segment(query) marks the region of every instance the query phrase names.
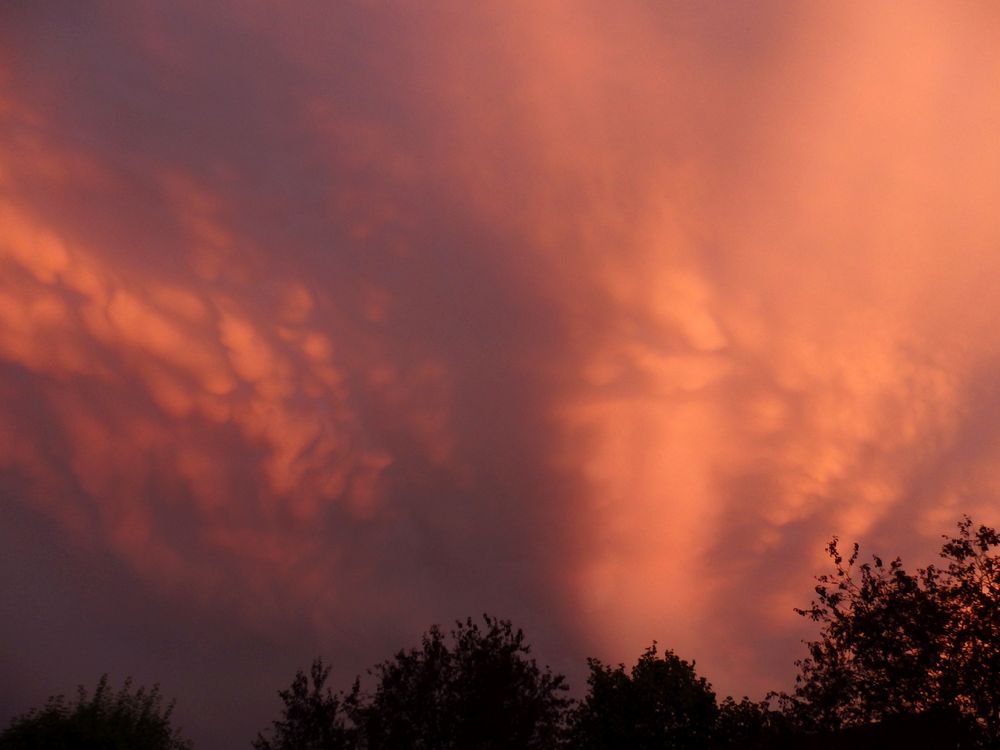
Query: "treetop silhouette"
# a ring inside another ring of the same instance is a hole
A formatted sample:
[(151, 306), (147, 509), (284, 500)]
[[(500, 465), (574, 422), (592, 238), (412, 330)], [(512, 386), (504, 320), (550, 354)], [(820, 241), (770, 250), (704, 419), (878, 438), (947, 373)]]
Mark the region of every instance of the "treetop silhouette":
[[(710, 683), (688, 662), (653, 642), (630, 669), (589, 659), (588, 692), (579, 702), (568, 699), (565, 677), (536, 663), (523, 632), (508, 621), (489, 616), (457, 622), (447, 633), (433, 625), (415, 647), (401, 650), (338, 693), (329, 686), (331, 668), (318, 659), (279, 693), (284, 708), (266, 738), (262, 733), (252, 743), (255, 750), (597, 750), (689, 749), (694, 750), (917, 746), (945, 748), (1000, 748), (1000, 534), (965, 517), (941, 546), (940, 563), (909, 571), (899, 558), (862, 560), (858, 543), (845, 551), (836, 536), (827, 547), (833, 570), (817, 578), (814, 601), (796, 612), (820, 625), (819, 638), (808, 643), (792, 693), (773, 693), (764, 701), (717, 699)], [(86, 750), (191, 750), (172, 723), (172, 703), (165, 706), (158, 688), (134, 688), (130, 679), (116, 692), (104, 676), (91, 696), (82, 686), (75, 702), (56, 695), (43, 708), (16, 717), (0, 736), (0, 750), (67, 748)]]
[(323, 686), (330, 669), (317, 660), (311, 671), (312, 687), (300, 671), (290, 690), (280, 692), (285, 707), (282, 720), (275, 723), (274, 740), (257, 739), (256, 750), (330, 750), (343, 747), (436, 749), (483, 748), (554, 748), (559, 742), (567, 705), (565, 677), (538, 667), (522, 632), (507, 621), (483, 615), (483, 626), (469, 618), (456, 624), (447, 637), (436, 625), (423, 635), (420, 647), (401, 650), (393, 657), (368, 671), (375, 680), (374, 691), (363, 692), (358, 679), (349, 692), (334, 695)]
[(808, 644), (808, 656), (797, 663), (801, 670), (793, 693), (782, 697), (786, 708), (808, 729), (820, 731), (881, 721), (890, 717), (934, 713), (943, 721), (960, 725), (991, 746), (1000, 740), (1000, 537), (994, 529), (984, 526), (975, 527), (967, 516), (958, 525), (958, 536), (946, 537), (939, 556), (945, 562), (908, 572), (898, 557), (887, 563), (879, 555), (859, 565), (859, 546), (855, 543), (846, 557), (835, 537), (827, 547), (835, 572), (818, 577), (812, 606), (796, 611), (823, 626), (819, 639)]
[(85, 687), (79, 686), (76, 701), (68, 701), (61, 695), (51, 697), (41, 710), (33, 710), (14, 718), (6, 730), (0, 734), (0, 750), (33, 750), (71, 748), (75, 750), (191, 750), (191, 745), (172, 724), (173, 702), (164, 705), (159, 686), (134, 688), (132, 679), (128, 678), (116, 693), (109, 684), (108, 678), (105, 674), (100, 679), (93, 694), (89, 696)]

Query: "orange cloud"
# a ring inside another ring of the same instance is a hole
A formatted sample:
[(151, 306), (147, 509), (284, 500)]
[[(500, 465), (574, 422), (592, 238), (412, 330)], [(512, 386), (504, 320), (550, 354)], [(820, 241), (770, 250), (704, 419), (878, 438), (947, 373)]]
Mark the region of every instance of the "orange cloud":
[[(43, 434), (23, 434), (19, 449), (6, 452), (6, 469), (34, 475), (36, 485), (47, 475), (68, 471), (93, 506), (98, 524), (84, 532), (70, 490), (48, 499), (49, 513), (73, 523), (81, 533), (94, 534), (151, 577), (173, 586), (195, 586), (210, 597), (223, 585), (245, 585), (239, 559), (258, 565), (258, 550), (283, 548), (292, 561), (316, 544), (307, 529), (331, 506), (359, 522), (377, 517), (384, 490), (382, 478), (393, 456), (364, 433), (345, 385), (345, 368), (357, 368), (355, 360), (339, 360), (329, 333), (316, 326), (314, 295), (302, 280), (279, 282), (273, 288), (274, 311), (255, 297), (259, 287), (232, 285), (245, 274), (237, 269), (223, 277), (205, 273), (203, 247), (221, 248), (231, 264), (236, 257), (231, 251), (236, 234), (207, 217), (216, 202), (190, 180), (172, 174), (168, 195), (183, 190), (179, 221), (192, 242), (190, 253), (178, 248), (178, 271), (171, 280), (139, 268), (116, 267), (108, 254), (62, 234), (16, 196), (0, 201), (0, 361), (21, 368), (37, 380), (69, 455), (66, 466), (53, 465)], [(445, 460), (447, 424), (419, 396), (422, 386), (408, 386), (404, 369), (393, 400), (417, 433), (439, 441), (428, 450)], [(234, 450), (259, 457), (251, 461), (256, 497), (241, 495)], [(217, 551), (231, 556), (237, 579), (207, 573), (207, 562)], [(193, 525), (178, 536), (164, 527), (164, 517), (187, 513)], [(282, 569), (265, 573), (266, 585), (285, 588)], [(9, 422), (0, 431), (12, 437), (19, 428)], [(238, 539), (252, 546), (239, 550)]]
[[(105, 541), (155, 581), (194, 582), (277, 612), (289, 599), (326, 625), (353, 588), (379, 591), (366, 612), (439, 612), (445, 601), (551, 605), (553, 619), (605, 659), (627, 661), (654, 637), (691, 658), (724, 690), (764, 691), (786, 674), (802, 631), (790, 607), (806, 603), (829, 535), (871, 538), (893, 550), (925, 554), (950, 520), (965, 510), (995, 518), (997, 314), (1000, 82), (993, 11), (920, 2), (905, 7), (700, 8), (535, 2), (478, 4), (457, 12), (359, 7), (286, 11), (178, 6), (191, 35), (173, 37), (150, 10), (123, 27), (126, 68), (157, 96), (135, 97), (137, 127), (118, 132), (123, 102), (97, 85), (66, 111), (25, 84), (0, 94), (0, 362), (30, 376), (33, 406), (56, 434), (11, 438), (32, 420), (0, 412), (4, 466), (32, 477), (46, 512)], [(54, 90), (70, 86), (49, 71)]]
[[(988, 321), (997, 314), (983, 280), (995, 276), (1000, 223), (987, 207), (996, 204), (998, 68), (988, 51), (997, 34), (996, 22), (969, 10), (921, 4), (902, 13), (882, 7), (876, 21), (858, 9), (819, 5), (780, 20), (761, 13), (746, 30), (739, 69), (727, 65), (729, 39), (716, 38), (711, 11), (674, 37), (681, 15), (630, 8), (569, 13), (556, 4), (535, 4), (514, 14), (488, 12), (495, 29), (487, 40), (455, 34), (442, 53), (437, 105), (447, 112), (455, 158), (447, 164), (468, 205), (515, 234), (527, 287), (547, 298), (564, 322), (569, 345), (548, 363), (561, 385), (550, 412), (562, 440), (552, 450), (553, 467), (578, 480), (583, 493), (566, 509), (583, 550), (567, 577), (585, 630), (615, 661), (660, 636), (727, 681), (737, 673), (763, 691), (775, 668), (746, 657), (755, 618), (798, 639), (790, 603), (807, 601), (824, 542), (833, 533), (908, 545), (961, 506), (995, 515), (990, 483), (963, 482), (961, 504), (926, 467), (945, 460), (993, 463), (996, 452), (985, 448), (976, 459), (954, 456), (982, 369), (989, 368), (1000, 342)], [(497, 93), (505, 76), (518, 96), (476, 96), (476, 85)], [(764, 564), (788, 571), (780, 580), (761, 570)], [(504, 50), (493, 56), (478, 55), (472, 46)]]

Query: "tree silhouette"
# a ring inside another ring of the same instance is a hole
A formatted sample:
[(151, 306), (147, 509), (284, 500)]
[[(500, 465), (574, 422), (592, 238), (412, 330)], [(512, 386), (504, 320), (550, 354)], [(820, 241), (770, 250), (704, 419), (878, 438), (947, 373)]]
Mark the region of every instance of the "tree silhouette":
[(786, 714), (774, 708), (768, 700), (754, 702), (744, 696), (739, 702), (728, 696), (720, 705), (712, 736), (711, 748), (741, 750), (774, 750), (780, 747), (785, 747), (790, 739), (794, 745), (797, 740), (794, 735), (797, 728)]
[(659, 655), (655, 641), (629, 671), (589, 658), (588, 695), (576, 705), (565, 697), (565, 678), (537, 665), (522, 633), (508, 622), (483, 615), (483, 622), (461, 621), (446, 635), (437, 625), (425, 633), (418, 648), (405, 649), (369, 670), (373, 688), (363, 692), (358, 678), (349, 692), (333, 693), (326, 685), (330, 670), (317, 660), (308, 676), (299, 671), (290, 689), (280, 693), (286, 707), (269, 740), (258, 735), (255, 750), (431, 750), (467, 750), (561, 748), (568, 750), (758, 748), (932, 746), (936, 748), (1000, 747), (1000, 534), (965, 517), (941, 548), (942, 563), (908, 572), (899, 558), (860, 563), (857, 543), (845, 555), (836, 537), (827, 545), (834, 572), (817, 577), (816, 597), (809, 607), (795, 611), (821, 625), (819, 639), (808, 643), (792, 694), (771, 694), (765, 702), (717, 700), (711, 686), (689, 663), (668, 650)]
[(371, 692), (361, 692), (359, 679), (348, 693), (333, 694), (325, 685), (330, 670), (317, 660), (309, 678), (299, 671), (289, 690), (279, 692), (285, 705), (282, 719), (274, 722), (273, 740), (259, 735), (253, 746), (258, 750), (339, 750), (343, 748), (364, 748), (368, 750), (468, 750), (553, 748), (560, 742), (565, 710), (571, 703), (564, 695), (566, 678), (536, 665), (521, 629), (515, 630), (510, 622), (483, 615), (483, 627), (469, 619), (457, 623), (447, 637), (436, 625), (424, 634), (420, 647), (402, 651), (368, 671), (376, 682)]
[(44, 707), (16, 717), (0, 736), (0, 750), (32, 750), (70, 748), (74, 750), (190, 750), (191, 746), (171, 724), (173, 702), (165, 706), (158, 687), (133, 689), (131, 677), (117, 693), (108, 685), (108, 677), (103, 675), (91, 697), (81, 685), (75, 702), (69, 702), (61, 695), (49, 698)]
[(373, 693), (360, 697), (350, 710), (366, 748), (432, 748), (444, 750), (451, 748), (552, 748), (558, 741), (563, 713), (569, 702), (562, 694), (567, 690), (564, 677), (538, 667), (520, 629), (515, 630), (510, 622), (483, 615), (484, 628), (470, 619), (457, 623), (448, 640), (437, 626), (424, 635), (420, 648), (399, 651), (395, 657), (370, 670), (378, 682)]
[(278, 692), (284, 704), (282, 719), (273, 722), (272, 739), (267, 739), (261, 733), (253, 743), (254, 750), (345, 750), (355, 747), (356, 734), (345, 722), (345, 704), (353, 700), (357, 693), (357, 685), (348, 697), (334, 693), (325, 685), (331, 669), (318, 659), (313, 663), (308, 677), (302, 671), (298, 671), (289, 689)]
[(944, 567), (930, 566), (909, 574), (898, 557), (888, 563), (874, 555), (871, 563), (858, 564), (859, 548), (856, 543), (845, 559), (836, 537), (827, 547), (836, 571), (818, 578), (817, 597), (809, 608), (796, 611), (823, 625), (820, 639), (808, 644), (808, 657), (796, 663), (801, 668), (793, 695), (784, 696), (786, 708), (807, 730), (820, 731), (875, 722), (901, 716), (937, 716), (937, 722), (978, 734), (978, 742), (993, 746), (1000, 742), (1000, 564), (997, 553), (1000, 540), (995, 530), (981, 525), (977, 530), (967, 517), (958, 526), (958, 536), (946, 540), (941, 551)]
[(703, 748), (708, 746), (718, 714), (715, 695), (709, 683), (695, 673), (694, 666), (667, 650), (660, 658), (655, 641), (640, 657), (636, 665), (627, 674), (623, 663), (614, 668), (590, 658), (589, 693), (573, 715), (568, 746), (576, 750), (627, 748), (634, 750), (677, 748)]

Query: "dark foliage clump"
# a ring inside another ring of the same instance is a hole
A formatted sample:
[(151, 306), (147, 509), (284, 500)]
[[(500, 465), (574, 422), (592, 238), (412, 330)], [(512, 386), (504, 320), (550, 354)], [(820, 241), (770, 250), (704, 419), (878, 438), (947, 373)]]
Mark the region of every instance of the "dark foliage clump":
[(808, 644), (809, 656), (799, 662), (800, 672), (793, 694), (781, 696), (786, 711), (804, 731), (818, 733), (879, 723), (902, 725), (912, 716), (929, 727), (944, 728), (960, 747), (1000, 745), (1000, 535), (986, 526), (975, 528), (968, 517), (958, 524), (958, 536), (947, 538), (940, 555), (945, 564), (907, 571), (898, 557), (888, 563), (878, 556), (860, 565), (857, 543), (845, 557), (836, 538), (827, 546), (835, 572), (818, 577), (817, 598), (809, 608), (796, 611), (822, 625), (820, 639)]
[(190, 750), (191, 746), (171, 724), (173, 702), (164, 706), (158, 686), (134, 688), (131, 679), (127, 679), (121, 689), (116, 691), (111, 688), (106, 675), (101, 677), (93, 694), (89, 695), (84, 687), (80, 686), (76, 700), (71, 702), (61, 695), (50, 698), (41, 710), (33, 710), (15, 718), (0, 736), (0, 750), (55, 750), (63, 748), (77, 750)]
[(569, 704), (564, 677), (536, 665), (521, 629), (514, 629), (510, 622), (484, 615), (482, 627), (470, 618), (460, 623), (446, 635), (435, 626), (423, 636), (421, 646), (403, 651), (369, 671), (376, 683), (372, 692), (363, 692), (357, 679), (351, 691), (335, 695), (323, 686), (330, 670), (317, 660), (311, 671), (312, 687), (300, 671), (290, 689), (279, 693), (285, 705), (282, 720), (274, 722), (273, 739), (258, 738), (254, 745), (257, 750), (333, 750), (343, 748), (364, 748), (371, 750), (401, 748), (446, 750), (463, 748), (505, 748), (544, 749), (559, 745), (565, 710)]
[(596, 750), (600, 748), (671, 749), (707, 747), (718, 716), (716, 698), (710, 684), (696, 674), (694, 666), (668, 650), (660, 657), (655, 641), (641, 656), (629, 673), (621, 663), (615, 668), (602, 664), (598, 659), (590, 659), (589, 693), (573, 714), (569, 746), (575, 750)]

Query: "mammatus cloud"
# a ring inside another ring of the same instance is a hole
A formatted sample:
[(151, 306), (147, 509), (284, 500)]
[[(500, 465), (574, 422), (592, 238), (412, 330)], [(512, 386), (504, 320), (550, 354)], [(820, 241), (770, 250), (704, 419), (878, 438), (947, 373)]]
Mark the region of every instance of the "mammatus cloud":
[[(53, 18), (21, 14), (22, 41), (10, 46), (0, 102), (0, 389), (4, 471), (35, 488), (19, 500), (57, 519), (72, 538), (115, 551), (152, 584), (240, 614), (250, 626), (277, 633), (273, 618), (301, 618), (327, 634), (355, 619), (393, 638), (470, 608), (507, 607), (537, 624), (541, 641), (625, 661), (655, 638), (697, 661), (720, 689), (756, 693), (786, 684), (803, 630), (790, 608), (807, 602), (824, 543), (834, 532), (924, 561), (960, 513), (995, 520), (997, 309), (990, 289), (998, 262), (998, 20), (985, 11), (920, 3), (900, 9), (812, 5), (785, 11), (582, 6), (530, 2), (467, 8), (293, 10), (157, 5), (84, 19), (68, 38)], [(60, 60), (84, 72), (75, 87)]]
[[(355, 407), (350, 379), (393, 409), (434, 466), (449, 459), (448, 418), (440, 395), (447, 390), (447, 372), (428, 358), (396, 363), (376, 334), (363, 341), (341, 321), (336, 300), (319, 300), (306, 273), (290, 279), (266, 272), (267, 251), (223, 220), (227, 201), (181, 170), (151, 175), (148, 188), (169, 214), (177, 233), (173, 243), (105, 249), (62, 229), (50, 205), (33, 203), (17, 190), (23, 184), (56, 198), (75, 189), (109, 199), (127, 190), (119, 174), (49, 136), (57, 129), (15, 102), (8, 105), (5, 125), (12, 144), (3, 152), (3, 199), (0, 203), (0, 309), (0, 353), (7, 364), (31, 379), (35, 413), (4, 412), (5, 463), (10, 471), (31, 473), (45, 488), (34, 500), (80, 532), (112, 546), (150, 577), (216, 597), (221, 591), (247, 589), (247, 610), (260, 617), (259, 588), (288, 591), (294, 602), (339, 599), (331, 583), (291, 572), (304, 564), (333, 567), (338, 554), (322, 531), (332, 515), (342, 515), (345, 524), (364, 522), (379, 513), (382, 477), (394, 458), (365, 427)], [(378, 321), (386, 296), (368, 292), (361, 317)], [(168, 271), (149, 262), (157, 249), (168, 253)], [(65, 481), (57, 492), (48, 488), (57, 476)]]
[[(722, 169), (711, 150), (698, 160), (712, 197), (690, 209), (690, 187), (675, 188), (669, 161), (656, 183), (665, 198), (624, 236), (600, 238), (614, 260), (587, 299), (607, 301), (599, 320), (585, 320), (589, 338), (578, 395), (564, 409), (571, 442), (592, 452), (567, 452), (592, 488), (589, 518), (606, 551), (585, 568), (582, 600), (594, 608), (596, 625), (638, 647), (650, 622), (657, 622), (714, 671), (742, 670), (744, 683), (767, 669), (746, 654), (755, 640), (790, 628), (791, 606), (805, 594), (800, 570), (820, 570), (822, 541), (834, 533), (914, 551), (906, 537), (935, 538), (963, 511), (994, 517), (992, 472), (993, 448), (970, 449), (968, 434), (992, 444), (981, 431), (983, 369), (992, 369), (998, 345), (981, 279), (995, 271), (1000, 226), (984, 207), (994, 202), (997, 149), (989, 133), (997, 118), (996, 65), (981, 67), (983, 20), (928, 7), (914, 12), (899, 26), (841, 13), (813, 12), (780, 34), (767, 65), (752, 72), (757, 105), (743, 115), (739, 148)], [(837, 22), (837, 43), (818, 48), (810, 42)], [(742, 638), (731, 638), (738, 621)]]
[[(259, 287), (243, 299), (196, 275), (179, 284), (119, 271), (102, 260), (100, 254), (71, 243), (10, 202), (2, 206), (3, 315), (0, 348), (6, 361), (34, 375), (55, 435), (30, 436), (10, 423), (2, 432), (21, 448), (3, 452), (16, 466), (41, 464), (48, 440), (64, 441), (69, 478), (97, 512), (96, 532), (154, 575), (204, 581), (206, 560), (185, 555), (157, 520), (157, 514), (190, 513), (198, 528), (181, 528), (178, 533), (196, 538), (205, 549), (271, 566), (274, 572), (293, 566), (309, 549), (287, 535), (316, 522), (330, 505), (351, 518), (365, 518), (376, 511), (379, 476), (391, 462), (391, 456), (363, 436), (331, 338), (310, 324), (311, 295), (302, 285), (274, 283), (266, 319), (258, 305)], [(72, 514), (83, 498), (69, 495), (55, 512)], [(241, 474), (247, 470), (256, 482), (248, 493)], [(169, 493), (154, 486), (166, 480), (174, 486)], [(245, 466), (230, 450), (241, 445)]]
[[(511, 58), (466, 56), (459, 41), (445, 52), (463, 61), (441, 74), (454, 97), (441, 106), (470, 136), (469, 146), (456, 139), (456, 182), (477, 185), (475, 210), (508, 227), (528, 254), (524, 287), (547, 298), (563, 325), (565, 343), (539, 366), (557, 382), (549, 407), (558, 432), (550, 448), (554, 468), (577, 478), (571, 525), (583, 550), (573, 563), (571, 598), (595, 643), (629, 644), (615, 659), (637, 651), (655, 630), (702, 660), (712, 674), (740, 674), (741, 684), (762, 683), (773, 654), (752, 644), (778, 636), (795, 642), (800, 632), (791, 608), (809, 594), (811, 573), (822, 568), (822, 545), (833, 532), (925, 554), (960, 512), (993, 516), (991, 470), (992, 449), (970, 449), (970, 431), (982, 440), (982, 371), (991, 369), (998, 346), (983, 278), (993, 277), (1000, 227), (987, 207), (995, 203), (997, 64), (987, 52), (997, 20), (927, 5), (901, 18), (818, 7), (782, 18), (761, 15), (737, 31), (734, 18), (648, 17), (641, 9), (554, 21), (549, 8), (495, 24)], [(532, 65), (511, 97), (462, 103), (473, 84), (510, 75), (527, 59)]]

